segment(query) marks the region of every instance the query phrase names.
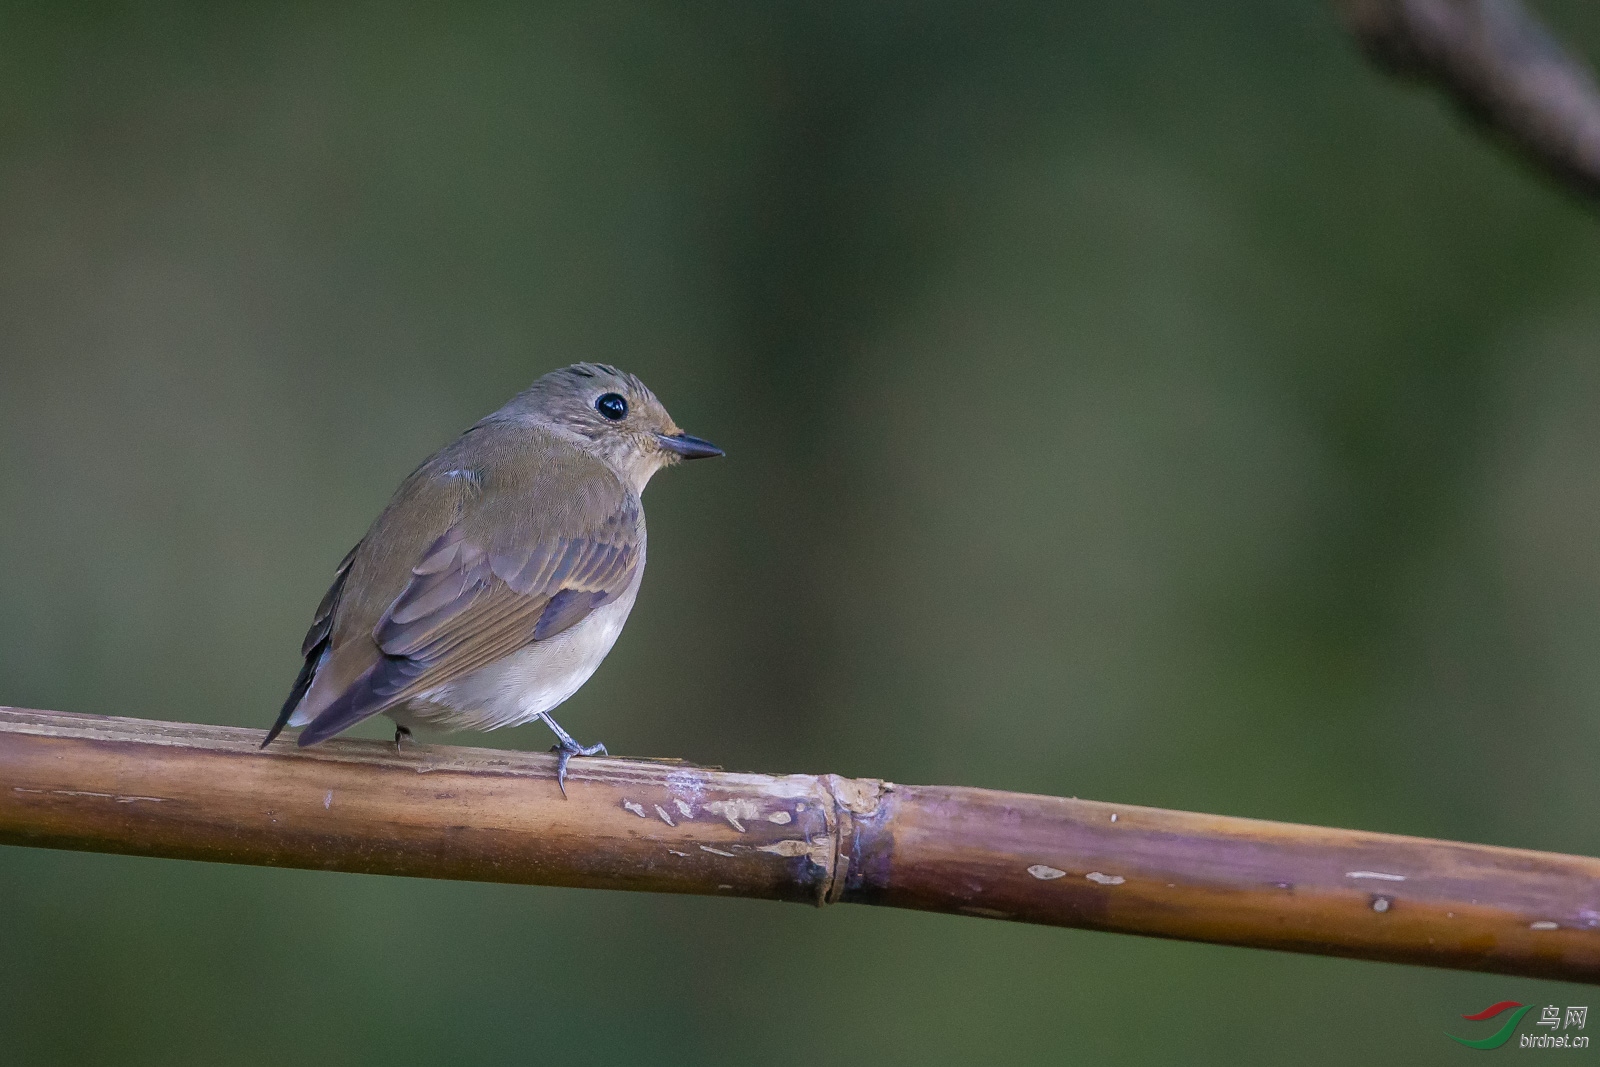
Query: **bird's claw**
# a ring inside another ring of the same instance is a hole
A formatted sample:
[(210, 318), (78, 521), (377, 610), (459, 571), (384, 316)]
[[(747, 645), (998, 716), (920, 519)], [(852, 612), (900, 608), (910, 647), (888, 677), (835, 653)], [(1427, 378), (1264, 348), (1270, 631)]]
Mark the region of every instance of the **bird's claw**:
[(580, 745), (569, 737), (564, 737), (562, 742), (552, 747), (551, 752), (558, 754), (558, 786), (566, 799), (565, 780), (568, 763), (575, 756), (583, 756), (610, 755), (604, 745), (599, 743), (586, 747)]
[(558, 784), (565, 799), (567, 795), (564, 786), (567, 766), (573, 756), (609, 755), (604, 745), (599, 743), (586, 747), (579, 744), (546, 713), (541, 713), (538, 717), (543, 719), (557, 737), (559, 743), (550, 750), (558, 754)]

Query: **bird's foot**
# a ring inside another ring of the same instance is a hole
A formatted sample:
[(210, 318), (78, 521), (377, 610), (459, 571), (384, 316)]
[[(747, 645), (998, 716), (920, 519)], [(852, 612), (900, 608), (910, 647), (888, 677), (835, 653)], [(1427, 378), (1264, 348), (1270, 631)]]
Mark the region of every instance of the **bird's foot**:
[(552, 730), (558, 739), (558, 744), (550, 750), (558, 755), (558, 785), (564, 798), (567, 796), (564, 783), (568, 764), (574, 756), (586, 756), (609, 755), (605, 745), (600, 743), (585, 747), (581, 745), (561, 728), (547, 713), (540, 716)]
[(568, 762), (575, 756), (609, 755), (604, 745), (599, 743), (586, 747), (580, 746), (569, 737), (565, 742), (552, 747), (552, 751), (558, 754), (558, 785), (565, 799), (567, 795), (564, 784)]
[(402, 753), (402, 739), (411, 739), (413, 735), (411, 731), (408, 727), (397, 724), (395, 728), (394, 742), (396, 747), (397, 754)]

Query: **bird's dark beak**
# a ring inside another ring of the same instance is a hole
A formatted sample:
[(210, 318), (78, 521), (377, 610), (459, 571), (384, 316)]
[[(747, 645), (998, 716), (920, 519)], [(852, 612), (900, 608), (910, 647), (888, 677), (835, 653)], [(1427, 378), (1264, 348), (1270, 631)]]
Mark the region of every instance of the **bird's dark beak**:
[(706, 440), (684, 433), (672, 434), (656, 434), (658, 441), (663, 448), (680, 456), (685, 459), (693, 459), (719, 457), (724, 455), (723, 450)]

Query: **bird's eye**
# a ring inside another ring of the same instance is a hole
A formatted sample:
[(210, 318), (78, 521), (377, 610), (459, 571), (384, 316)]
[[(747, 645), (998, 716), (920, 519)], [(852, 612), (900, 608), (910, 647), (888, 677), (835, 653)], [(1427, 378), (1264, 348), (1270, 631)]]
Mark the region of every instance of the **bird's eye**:
[(625, 417), (628, 412), (628, 404), (624, 397), (616, 393), (606, 393), (597, 398), (594, 404), (597, 411), (608, 420), (617, 421)]

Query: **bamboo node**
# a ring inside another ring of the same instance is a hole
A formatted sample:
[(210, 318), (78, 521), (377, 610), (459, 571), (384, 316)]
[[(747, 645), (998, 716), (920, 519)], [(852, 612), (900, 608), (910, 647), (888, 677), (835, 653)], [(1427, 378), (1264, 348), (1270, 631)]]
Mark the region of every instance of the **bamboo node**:
[(829, 823), (834, 845), (831, 861), (828, 865), (818, 899), (818, 906), (836, 903), (842, 898), (846, 889), (855, 842), (855, 818), (872, 818), (878, 814), (880, 802), (885, 794), (893, 789), (893, 785), (877, 779), (855, 779), (828, 773), (820, 778), (831, 801)]

